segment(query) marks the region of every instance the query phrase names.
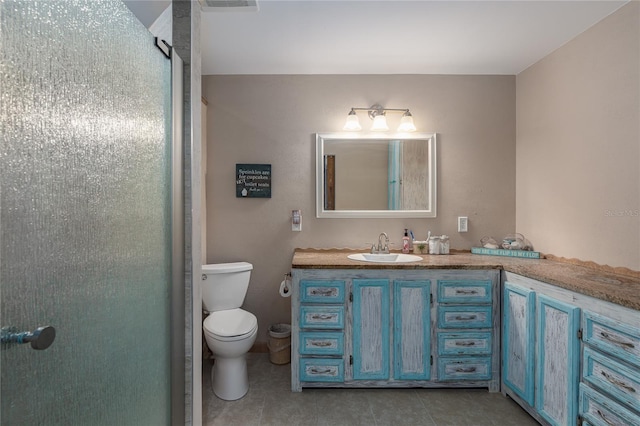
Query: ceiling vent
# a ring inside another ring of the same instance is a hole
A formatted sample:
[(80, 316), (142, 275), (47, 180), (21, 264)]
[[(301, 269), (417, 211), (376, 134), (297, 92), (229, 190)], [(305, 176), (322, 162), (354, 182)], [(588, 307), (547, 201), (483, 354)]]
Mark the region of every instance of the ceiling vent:
[(257, 0), (199, 0), (202, 6), (202, 10), (205, 12), (222, 12), (245, 11), (259, 11), (258, 7)]

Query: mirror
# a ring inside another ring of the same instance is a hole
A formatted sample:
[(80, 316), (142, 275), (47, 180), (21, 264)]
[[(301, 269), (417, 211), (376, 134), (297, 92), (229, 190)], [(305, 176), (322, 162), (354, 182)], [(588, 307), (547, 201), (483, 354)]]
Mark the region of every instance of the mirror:
[(436, 134), (415, 133), (409, 134), (380, 134), (324, 133), (316, 135), (316, 217), (321, 218), (421, 218), (436, 217)]

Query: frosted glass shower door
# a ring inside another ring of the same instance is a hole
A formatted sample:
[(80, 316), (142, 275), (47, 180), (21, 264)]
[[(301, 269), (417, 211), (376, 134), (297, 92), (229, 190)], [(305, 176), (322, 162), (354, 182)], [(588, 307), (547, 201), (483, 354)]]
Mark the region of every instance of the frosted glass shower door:
[(83, 0), (27, 1), (0, 0), (0, 326), (30, 332), (41, 326), (53, 326), (57, 332), (53, 344), (45, 350), (34, 350), (29, 344), (3, 343), (1, 348), (0, 421), (1, 425), (169, 425), (171, 417), (170, 363), (171, 225), (171, 62), (154, 46), (154, 39), (120, 0)]

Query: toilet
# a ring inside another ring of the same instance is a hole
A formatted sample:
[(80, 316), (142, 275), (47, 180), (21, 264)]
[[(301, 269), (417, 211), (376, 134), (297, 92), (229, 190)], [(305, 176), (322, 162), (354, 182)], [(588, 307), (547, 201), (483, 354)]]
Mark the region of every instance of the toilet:
[(236, 400), (242, 398), (248, 391), (248, 376), (245, 355), (256, 340), (258, 328), (257, 319), (253, 314), (240, 308), (244, 301), (246, 295), (253, 266), (246, 262), (228, 263), (202, 265), (202, 309), (210, 315), (203, 321), (203, 330), (207, 344), (214, 357), (214, 365), (212, 371), (212, 380), (213, 390), (216, 396), (224, 400)]

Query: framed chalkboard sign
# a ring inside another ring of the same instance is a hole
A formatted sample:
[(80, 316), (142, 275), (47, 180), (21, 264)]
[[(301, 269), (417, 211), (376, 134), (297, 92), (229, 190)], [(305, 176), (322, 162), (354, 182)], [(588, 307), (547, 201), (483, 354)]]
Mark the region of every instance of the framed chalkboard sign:
[(236, 197), (241, 198), (271, 198), (271, 164), (236, 164)]

